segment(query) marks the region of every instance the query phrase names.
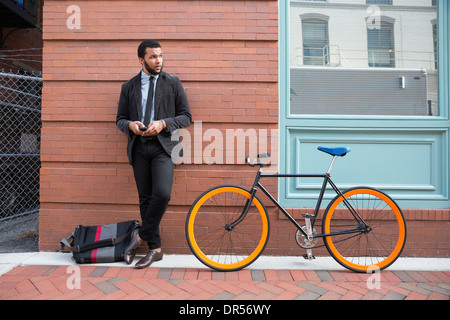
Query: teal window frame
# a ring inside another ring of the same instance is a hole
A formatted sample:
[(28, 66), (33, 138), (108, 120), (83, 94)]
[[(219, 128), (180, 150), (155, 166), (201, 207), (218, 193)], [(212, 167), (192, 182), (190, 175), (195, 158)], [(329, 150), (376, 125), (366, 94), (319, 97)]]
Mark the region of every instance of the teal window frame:
[[(291, 173), (285, 161), (288, 140), (288, 128), (295, 126), (295, 121), (302, 119), (310, 119), (313, 124), (319, 121), (327, 123), (327, 116), (289, 115), (290, 87), (290, 59), (289, 40), (290, 20), (289, 22), (290, 1), (279, 1), (279, 89), (280, 95), (279, 104), (279, 126), (280, 130), (279, 141), (279, 173)], [(435, 116), (427, 119), (435, 128), (442, 128), (442, 130), (447, 132), (444, 143), (449, 146), (449, 127), (450, 99), (448, 89), (450, 85), (450, 24), (449, 20), (450, 12), (450, 1), (446, 0), (438, 0), (437, 6), (438, 10), (438, 71), (439, 69), (438, 77), (439, 116)], [(446, 209), (450, 208), (450, 159), (449, 154), (450, 146), (442, 156), (442, 163), (444, 163), (441, 174), (447, 177), (443, 189), (444, 198), (433, 201), (420, 201), (407, 200), (401, 201), (400, 205), (404, 208), (425, 208)], [(401, 126), (407, 126), (412, 128), (419, 127), (425, 119), (404, 117), (400, 118), (392, 117), (392, 121), (398, 121), (402, 122)], [(279, 202), (289, 207), (291, 202), (285, 200), (288, 191), (284, 181), (280, 178), (279, 185)], [(362, 120), (368, 125), (377, 127), (377, 121), (376, 117), (367, 117)]]

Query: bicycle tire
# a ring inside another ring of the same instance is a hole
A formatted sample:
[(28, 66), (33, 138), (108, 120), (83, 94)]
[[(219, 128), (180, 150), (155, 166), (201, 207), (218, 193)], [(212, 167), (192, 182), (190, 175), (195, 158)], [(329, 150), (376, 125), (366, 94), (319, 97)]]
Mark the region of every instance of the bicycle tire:
[(237, 219), (244, 208), (245, 204), (251, 196), (249, 191), (239, 186), (224, 185), (211, 188), (198, 197), (192, 205), (186, 219), (185, 229), (187, 241), (192, 252), (201, 263), (215, 270), (224, 271), (235, 271), (246, 267), (255, 261), (264, 250), (269, 238), (270, 222), (265, 208), (261, 201), (255, 196), (247, 216), (231, 230), (226, 230), (226, 225)]
[[(388, 195), (376, 189), (367, 187), (355, 187), (342, 193), (351, 205), (372, 229), (366, 232), (324, 237), (324, 243), (329, 253), (342, 266), (353, 271), (363, 273), (371, 273), (383, 270), (393, 264), (402, 253), (406, 240), (407, 229), (404, 217), (400, 208)], [(336, 196), (330, 203), (324, 214), (322, 228), (324, 234), (357, 228), (359, 224), (352, 216), (349, 209), (345, 206), (344, 199), (340, 196)]]

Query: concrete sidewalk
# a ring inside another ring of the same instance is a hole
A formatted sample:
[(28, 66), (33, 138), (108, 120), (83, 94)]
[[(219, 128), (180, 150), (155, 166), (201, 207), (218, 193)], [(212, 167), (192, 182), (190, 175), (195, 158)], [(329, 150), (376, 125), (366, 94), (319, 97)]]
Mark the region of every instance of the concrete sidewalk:
[[(316, 257), (316, 259), (311, 261), (306, 260), (302, 257), (288, 256), (274, 257), (262, 256), (246, 269), (255, 270), (262, 270), (266, 269), (281, 270), (330, 270), (343, 271), (347, 269), (341, 267), (332, 257)], [(0, 254), (0, 276), (5, 273), (18, 266), (43, 265), (58, 265), (62, 266), (77, 265), (72, 259), (72, 253), (50, 252), (32, 252), (30, 253), (10, 253)], [(394, 271), (450, 271), (450, 258), (406, 258), (401, 257), (387, 270)], [(189, 268), (208, 269), (192, 255), (175, 255), (165, 254), (163, 260), (154, 265), (160, 268)], [(134, 264), (128, 265), (122, 262), (106, 264), (105, 263), (95, 264), (89, 264), (89, 266), (118, 267), (133, 267)], [(138, 261), (139, 256), (137, 256), (134, 262)]]
[(0, 300), (57, 300), (72, 299), (89, 300), (124, 299), (177, 300), (181, 301), (190, 300), (375, 300), (407, 300), (411, 299), (424, 300), (448, 300), (450, 296), (450, 259), (401, 258), (387, 270), (375, 275), (354, 273), (342, 268), (331, 257), (319, 257), (312, 261), (305, 260), (301, 257), (261, 257), (249, 267), (243, 270), (225, 273), (213, 271), (205, 267), (191, 255), (165, 255), (163, 260), (153, 264), (150, 268), (139, 270), (123, 263), (78, 265), (71, 260), (71, 253), (41, 252), (23, 253), (0, 254)]

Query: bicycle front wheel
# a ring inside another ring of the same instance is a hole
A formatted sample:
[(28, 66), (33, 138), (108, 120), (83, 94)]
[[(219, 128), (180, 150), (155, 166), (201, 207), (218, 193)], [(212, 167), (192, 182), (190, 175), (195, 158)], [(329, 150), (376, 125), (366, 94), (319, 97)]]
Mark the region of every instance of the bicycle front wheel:
[(251, 195), (248, 190), (235, 186), (219, 186), (211, 189), (202, 194), (192, 205), (186, 220), (186, 235), (189, 246), (194, 255), (204, 264), (213, 269), (223, 271), (234, 271), (244, 268), (254, 262), (264, 250), (269, 237), (269, 221), (267, 213), (263, 205), (256, 196), (252, 199), (252, 204), (245, 218), (238, 222), (234, 227), (230, 228), (233, 223), (239, 220)]
[[(382, 270), (390, 266), (400, 256), (406, 241), (406, 224), (401, 210), (391, 198), (382, 192), (372, 188), (358, 187), (344, 192), (343, 194), (350, 205), (370, 228), (363, 228), (363, 224), (355, 218), (342, 196), (337, 196), (329, 205), (324, 215), (322, 226), (323, 234), (334, 234), (336, 235), (324, 237), (325, 245), (332, 257), (345, 268), (358, 272), (370, 273)], [(354, 233), (346, 233), (350, 230), (358, 230), (362, 230)]]

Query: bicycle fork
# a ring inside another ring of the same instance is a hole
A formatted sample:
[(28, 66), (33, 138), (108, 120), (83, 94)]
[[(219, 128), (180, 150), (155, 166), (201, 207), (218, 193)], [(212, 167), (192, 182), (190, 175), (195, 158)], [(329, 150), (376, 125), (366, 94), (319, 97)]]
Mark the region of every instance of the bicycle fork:
[(234, 228), (236, 226), (244, 219), (249, 211), (250, 208), (255, 197), (257, 190), (257, 186), (258, 186), (261, 175), (261, 168), (257, 173), (254, 183), (251, 190), (250, 197), (246, 202), (242, 212), (238, 218), (234, 221), (225, 225), (225, 229), (228, 231), (232, 231)]
[(228, 231), (232, 231), (246, 216), (249, 210), (251, 205), (254, 198), (254, 194), (252, 194), (250, 198), (250, 199), (247, 200), (243, 210), (239, 217), (234, 221), (225, 225), (225, 229)]

